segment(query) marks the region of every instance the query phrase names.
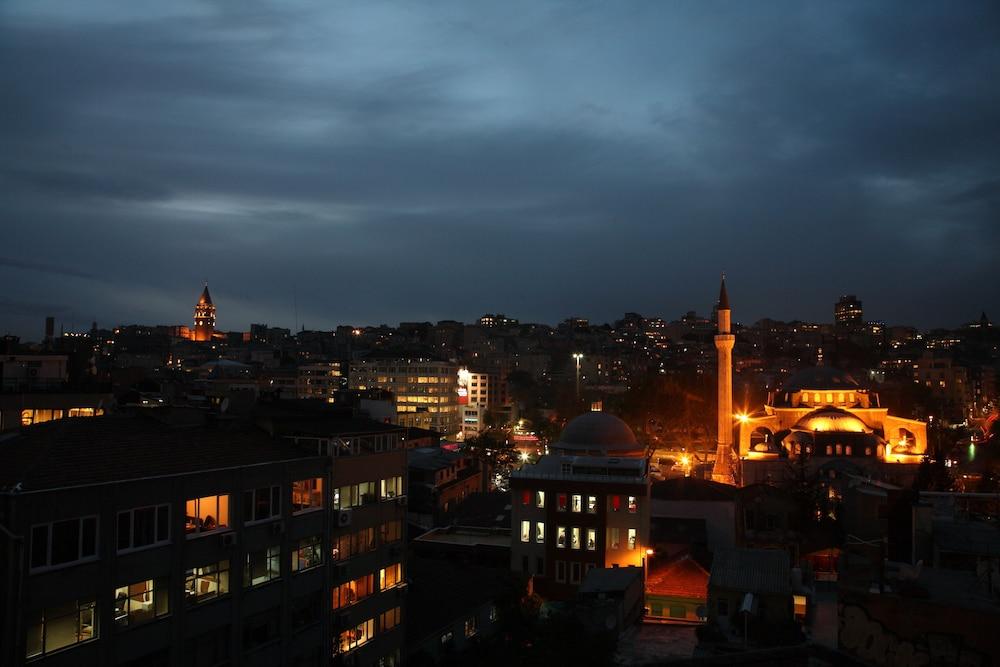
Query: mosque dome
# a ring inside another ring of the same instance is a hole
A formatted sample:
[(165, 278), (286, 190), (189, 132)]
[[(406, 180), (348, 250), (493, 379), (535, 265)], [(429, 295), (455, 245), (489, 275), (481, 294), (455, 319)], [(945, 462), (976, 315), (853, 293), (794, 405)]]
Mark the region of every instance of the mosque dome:
[(644, 447), (638, 442), (629, 426), (622, 420), (610, 414), (602, 412), (589, 412), (572, 419), (563, 430), (559, 440), (549, 448), (554, 451), (571, 455), (639, 456), (644, 455)]
[(794, 392), (806, 390), (855, 390), (861, 388), (860, 384), (849, 374), (839, 369), (826, 366), (811, 367), (798, 371), (786, 380), (782, 388), (783, 392)]
[(793, 429), (807, 431), (836, 432), (872, 433), (872, 429), (865, 424), (862, 420), (850, 412), (834, 407), (825, 407), (809, 413), (797, 422)]

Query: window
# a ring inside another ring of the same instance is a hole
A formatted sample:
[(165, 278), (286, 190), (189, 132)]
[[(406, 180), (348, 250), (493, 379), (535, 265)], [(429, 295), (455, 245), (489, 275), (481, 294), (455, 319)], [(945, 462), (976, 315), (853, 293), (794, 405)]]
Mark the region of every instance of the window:
[(389, 544), (398, 541), (402, 538), (402, 520), (395, 520), (384, 523), (380, 527), (380, 536), (382, 544)]
[(374, 629), (375, 623), (373, 618), (362, 622), (353, 628), (341, 633), (338, 638), (338, 649), (340, 653), (345, 653), (353, 650), (366, 643), (372, 639), (374, 635)]
[(186, 511), (185, 532), (190, 537), (203, 533), (229, 528), (229, 495), (213, 495), (186, 501)]
[(118, 513), (117, 520), (117, 548), (119, 552), (131, 549), (137, 549), (169, 542), (169, 504), (138, 508)]
[(464, 626), (464, 634), (466, 638), (470, 638), (476, 635), (477, 631), (477, 620), (475, 616), (466, 619)]
[(260, 550), (247, 553), (244, 568), (244, 587), (250, 587), (260, 585), (279, 578), (280, 574), (280, 545), (268, 546), (265, 550)]
[(535, 493), (535, 502), (537, 508), (545, 508), (545, 491), (540, 490)]
[(262, 521), (280, 516), (280, 487), (274, 486), (244, 491), (244, 523), (250, 523)]
[(563, 512), (567, 510), (567, 502), (568, 504), (567, 494), (563, 493), (557, 494), (557, 510)]
[(527, 520), (521, 520), (521, 542), (525, 542), (525, 543), (530, 541), (531, 522)]
[(97, 559), (97, 516), (91, 516), (36, 525), (31, 528), (31, 570), (63, 565), (80, 561)]
[(185, 575), (185, 596), (189, 605), (195, 604), (216, 598), (229, 593), (229, 583), (230, 563), (227, 559), (217, 563), (213, 563), (200, 567), (188, 569)]
[(728, 616), (729, 610), (728, 600), (724, 598), (717, 599), (717, 611), (719, 616), (724, 617)]
[(586, 546), (587, 550), (592, 551), (596, 551), (596, 529), (588, 528), (586, 534), (587, 539)]
[(298, 630), (319, 621), (322, 617), (322, 612), (323, 596), (322, 591), (316, 591), (307, 595), (292, 600), (291, 609), (291, 621), (293, 630)]
[(311, 478), (303, 480), (295, 481), (292, 484), (292, 509), (293, 513), (303, 512), (314, 509), (321, 509), (323, 506), (323, 478)]
[(591, 514), (597, 514), (597, 497), (592, 495), (587, 497), (587, 512)]
[(491, 605), (488, 618), (491, 623), (495, 623), (498, 619), (498, 609), (496, 605)]
[(397, 626), (401, 621), (401, 607), (397, 606), (381, 614), (379, 618), (379, 632), (385, 632)]
[(610, 496), (611, 504), (610, 502), (612, 512), (617, 512), (621, 511), (621, 496), (617, 495)]
[(566, 527), (558, 526), (557, 529), (557, 548), (565, 548), (566, 544)]
[(322, 537), (318, 535), (301, 539), (292, 552), (292, 571), (296, 572), (312, 568), (321, 565), (323, 561)]
[(686, 608), (682, 605), (670, 605), (669, 610), (669, 616), (673, 618), (686, 618), (687, 613)]
[(628, 513), (637, 513), (637, 497), (633, 496), (628, 496)]
[(571, 511), (575, 513), (580, 513), (582, 510), (582, 497), (578, 494), (572, 495), (572, 500)]
[(185, 640), (184, 664), (188, 667), (213, 667), (224, 664), (229, 664), (231, 640), (231, 629), (230, 625), (224, 625), (192, 638)]
[(385, 500), (395, 498), (404, 494), (403, 487), (403, 480), (402, 476), (394, 476), (380, 481), (380, 499)]
[(529, 506), (532, 501), (532, 492), (527, 489), (523, 489), (521, 496), (521, 502), (522, 506)]
[(610, 527), (610, 549), (620, 549), (620, 528), (616, 527)]
[(114, 596), (114, 608), (115, 622), (120, 628), (143, 623), (165, 615), (169, 612), (169, 589), (166, 578), (152, 580), (148, 580), (116, 588)]
[(629, 528), (627, 534), (627, 541), (628, 539), (627, 548), (630, 550), (634, 550), (637, 545), (637, 531), (633, 528)]
[(441, 635), (440, 641), (443, 646), (451, 643), (453, 639), (453, 632), (449, 631)]
[(539, 555), (536, 559), (536, 574), (539, 576), (544, 576), (545, 571), (544, 566), (544, 558)]
[(570, 572), (570, 583), (575, 584), (580, 583), (581, 579), (581, 562), (572, 562)]
[(545, 540), (545, 523), (540, 521), (535, 523), (535, 543), (543, 544)]
[(280, 620), (280, 608), (275, 607), (248, 617), (243, 621), (243, 650), (250, 650), (273, 642), (280, 639), (281, 625)]
[(401, 582), (402, 576), (402, 568), (401, 563), (395, 563), (379, 570), (379, 589), (384, 590), (396, 586)]
[(555, 577), (556, 581), (561, 583), (566, 581), (566, 561), (556, 561), (556, 572)]
[(581, 548), (580, 540), (581, 536), (581, 529), (578, 527), (571, 527), (571, 548), (577, 550)]
[(332, 608), (334, 610), (352, 605), (361, 600), (371, 595), (374, 591), (374, 574), (368, 574), (351, 581), (334, 587), (332, 591)]
[(95, 600), (85, 600), (56, 605), (28, 615), (26, 638), (26, 657), (30, 658), (42, 655), (99, 637)]

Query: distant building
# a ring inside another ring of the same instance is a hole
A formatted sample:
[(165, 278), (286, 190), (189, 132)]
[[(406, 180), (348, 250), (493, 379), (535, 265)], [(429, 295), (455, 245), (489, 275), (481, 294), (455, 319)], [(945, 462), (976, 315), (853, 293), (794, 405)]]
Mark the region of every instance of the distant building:
[(191, 333), (191, 340), (198, 342), (204, 342), (211, 341), (214, 335), (216, 318), (216, 308), (213, 303), (206, 283), (202, 293), (194, 309), (194, 327)]
[(446, 437), (454, 437), (460, 432), (458, 381), (458, 368), (455, 364), (426, 357), (393, 356), (377, 357), (373, 356), (351, 362), (349, 374), (349, 389), (361, 391), (374, 388), (387, 390), (394, 395), (396, 406), (396, 423), (403, 426), (413, 426), (440, 432)]
[(320, 399), (334, 402), (338, 393), (345, 388), (347, 379), (343, 366), (340, 362), (325, 362), (300, 365), (297, 370), (298, 375), (297, 382), (297, 397), (304, 399)]
[(854, 294), (841, 296), (834, 306), (834, 320), (837, 327), (846, 329), (855, 328), (864, 323), (862, 303)]
[(0, 392), (19, 392), (48, 391), (63, 386), (68, 380), (67, 364), (69, 359), (68, 355), (40, 354), (8, 354), (0, 357)]

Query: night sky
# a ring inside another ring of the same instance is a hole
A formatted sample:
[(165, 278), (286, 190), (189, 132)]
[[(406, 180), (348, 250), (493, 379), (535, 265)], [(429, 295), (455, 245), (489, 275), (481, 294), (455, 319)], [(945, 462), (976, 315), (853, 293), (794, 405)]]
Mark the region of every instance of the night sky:
[(49, 313), (68, 327), (188, 323), (203, 281), (209, 281), (222, 329), (246, 330), (252, 321), (294, 327), (325, 329), (344, 324), (475, 318), (488, 311), (551, 324), (574, 314), (603, 323), (629, 310), (674, 319), (690, 308), (708, 314), (725, 270), (736, 320), (749, 323), (761, 317), (831, 321), (833, 303), (841, 293), (857, 293), (869, 318), (921, 326), (955, 326), (986, 313), (1000, 320), (1000, 4), (992, 2), (468, 2), (88, 2), (6, 0), (0, 4), (0, 278), (0, 329), (37, 340)]

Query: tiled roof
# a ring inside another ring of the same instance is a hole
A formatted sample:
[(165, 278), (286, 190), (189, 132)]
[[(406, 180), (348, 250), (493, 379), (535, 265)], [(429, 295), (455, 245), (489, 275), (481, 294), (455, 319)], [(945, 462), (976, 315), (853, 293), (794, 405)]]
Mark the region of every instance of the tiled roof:
[(683, 557), (658, 568), (654, 558), (651, 563), (647, 588), (652, 594), (660, 595), (699, 599), (707, 599), (709, 573), (696, 561), (688, 556)]
[(288, 443), (273, 439), (264, 432), (244, 422), (219, 422), (214, 425), (180, 428), (145, 415), (63, 419), (33, 426), (0, 438), (0, 488), (18, 486), (24, 492), (71, 486), (88, 485), (286, 460), (317, 458), (311, 452), (300, 450)]
[(709, 582), (710, 587), (757, 593), (791, 594), (789, 556), (785, 551), (758, 549), (720, 549), (714, 555)]

